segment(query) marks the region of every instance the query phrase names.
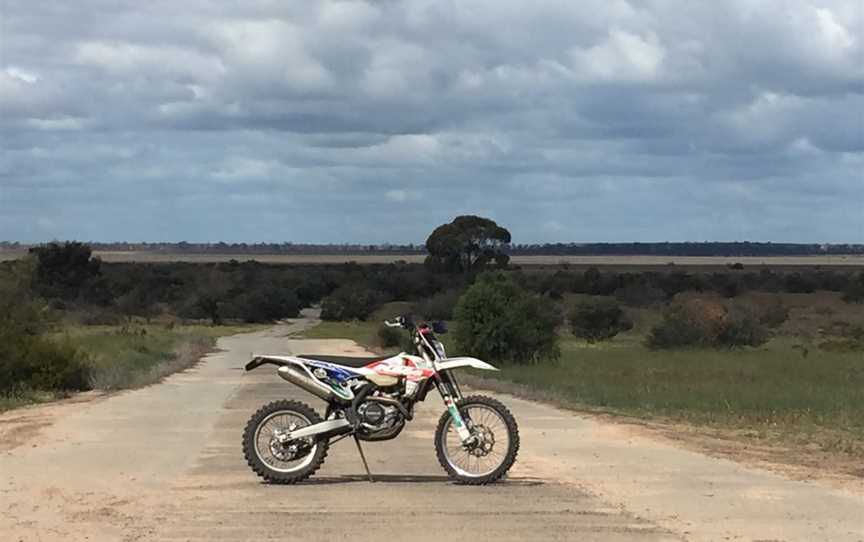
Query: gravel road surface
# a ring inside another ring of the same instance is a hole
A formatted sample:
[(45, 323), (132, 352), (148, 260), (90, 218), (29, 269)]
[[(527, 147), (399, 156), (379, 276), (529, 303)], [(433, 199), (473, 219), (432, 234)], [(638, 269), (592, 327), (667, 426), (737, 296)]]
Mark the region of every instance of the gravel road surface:
[(368, 483), (352, 440), (333, 445), (324, 466), (309, 483), (296, 486), (263, 485), (246, 466), (239, 444), (245, 420), (264, 402), (286, 397), (304, 400), (321, 410), (322, 402), (280, 380), (271, 366), (247, 374), (241, 369), (252, 353), (365, 353), (350, 341), (296, 340), (289, 336), (312, 323), (307, 319), (265, 331), (219, 339), (219, 351), (194, 368), (145, 389), (15, 410), (0, 415), (0, 541), (149, 540), (490, 540), (670, 541), (681, 540), (864, 541), (864, 498), (860, 494), (799, 482), (627, 433), (620, 428), (537, 403), (501, 396), (520, 422), (523, 449), (507, 480), (484, 488), (459, 486), (449, 482), (435, 459), (432, 436), (443, 405), (436, 396), (421, 406), (415, 419), (396, 440), (364, 446), (377, 483)]

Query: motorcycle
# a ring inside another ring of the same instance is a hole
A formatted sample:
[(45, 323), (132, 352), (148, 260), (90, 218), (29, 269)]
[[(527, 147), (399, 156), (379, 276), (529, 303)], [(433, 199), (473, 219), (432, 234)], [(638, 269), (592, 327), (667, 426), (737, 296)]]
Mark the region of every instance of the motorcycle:
[(463, 396), (454, 374), (456, 369), (469, 367), (484, 370), (499, 370), (486, 362), (470, 357), (448, 358), (438, 336), (448, 330), (443, 322), (415, 322), (409, 315), (385, 322), (388, 327), (401, 328), (410, 332), (413, 353), (402, 352), (393, 356), (353, 357), (321, 355), (257, 355), (244, 367), (248, 372), (266, 364), (276, 365), (279, 377), (327, 402), (323, 419), (310, 405), (294, 400), (278, 400), (263, 406), (249, 420), (243, 433), (243, 451), (250, 468), (259, 476), (270, 483), (291, 484), (307, 479), (321, 467), (331, 444), (347, 437), (353, 437), (369, 480), (374, 481), (360, 443), (393, 440), (413, 418), (415, 405), (425, 400), (433, 387), (440, 394), (446, 409), (439, 419), (434, 438), (437, 459), (452, 480), (462, 484), (483, 485), (499, 480), (514, 464), (519, 447), (519, 434), (515, 418), (502, 403), (490, 397), (479, 395)]

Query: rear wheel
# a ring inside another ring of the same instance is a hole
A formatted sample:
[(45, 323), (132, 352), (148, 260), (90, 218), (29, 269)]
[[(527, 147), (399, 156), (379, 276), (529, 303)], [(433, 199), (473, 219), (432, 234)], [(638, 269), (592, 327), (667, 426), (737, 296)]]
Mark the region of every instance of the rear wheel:
[(292, 484), (308, 478), (320, 467), (326, 457), (329, 440), (310, 437), (286, 441), (285, 435), (298, 429), (321, 422), (321, 418), (312, 407), (297, 401), (280, 400), (268, 404), (259, 409), (249, 420), (243, 433), (243, 451), (248, 464), (253, 471), (268, 482), (284, 484)]
[(457, 407), (468, 428), (476, 438), (467, 445), (463, 444), (453, 424), (453, 419), (448, 411), (441, 416), (435, 435), (436, 454), (441, 465), (451, 478), (461, 483), (475, 485), (484, 485), (500, 479), (512, 466), (515, 461), (519, 447), (519, 435), (516, 420), (507, 408), (497, 400), (484, 396), (470, 396), (458, 401)]

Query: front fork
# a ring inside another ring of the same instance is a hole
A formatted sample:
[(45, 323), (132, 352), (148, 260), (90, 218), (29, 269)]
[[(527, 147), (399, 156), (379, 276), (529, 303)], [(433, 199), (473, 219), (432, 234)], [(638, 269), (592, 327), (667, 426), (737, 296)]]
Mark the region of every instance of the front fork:
[(441, 395), (446, 408), (453, 420), (453, 423), (463, 444), (466, 444), (473, 440), (473, 436), (457, 407), (458, 400), (461, 399), (461, 392), (453, 375), (446, 372), (437, 374), (435, 383), (438, 390)]

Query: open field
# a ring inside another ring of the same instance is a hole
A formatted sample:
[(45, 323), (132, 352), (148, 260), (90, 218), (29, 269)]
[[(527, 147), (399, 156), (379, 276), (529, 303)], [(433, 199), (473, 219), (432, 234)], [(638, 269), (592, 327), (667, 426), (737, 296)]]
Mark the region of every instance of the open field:
[[(606, 267), (650, 269), (656, 268), (665, 269), (670, 264), (691, 268), (713, 268), (739, 262), (746, 267), (768, 267), (772, 268), (830, 266), (834, 268), (855, 268), (864, 267), (864, 256), (855, 255), (843, 256), (799, 256), (755, 257), (621, 256), (533, 256), (517, 255), (511, 257), (511, 264), (525, 266), (545, 266), (567, 264), (577, 267)], [(426, 255), (414, 254), (395, 255), (389, 254), (207, 254), (192, 253), (186, 254), (143, 252), (117, 252), (94, 251), (93, 255), (107, 262), (129, 262), (158, 263), (175, 262), (208, 263), (254, 260), (262, 263), (283, 264), (336, 264), (350, 262), (365, 264), (378, 264), (402, 261), (409, 263), (422, 263)], [(0, 251), (0, 261), (18, 259), (27, 253), (19, 251)]]

